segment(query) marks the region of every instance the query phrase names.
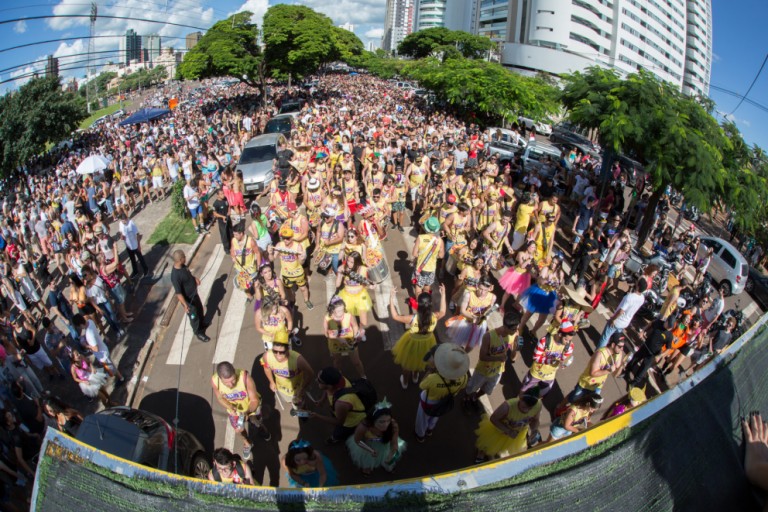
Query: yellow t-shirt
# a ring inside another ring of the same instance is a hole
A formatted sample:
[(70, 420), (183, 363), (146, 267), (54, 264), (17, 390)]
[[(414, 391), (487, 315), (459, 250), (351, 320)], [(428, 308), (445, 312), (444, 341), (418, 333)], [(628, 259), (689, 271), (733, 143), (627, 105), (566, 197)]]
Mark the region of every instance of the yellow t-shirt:
[(435, 272), (437, 261), (439, 257), (440, 243), (440, 239), (433, 235), (429, 234), (422, 234), (417, 238), (418, 251), (416, 267), (417, 271), (428, 272)]
[(455, 396), (461, 390), (465, 388), (468, 380), (466, 374), (455, 380), (442, 379), (438, 373), (431, 373), (420, 382), (420, 389), (425, 390), (428, 400), (436, 401), (445, 398), (448, 394), (449, 390)]
[(514, 227), (514, 231), (519, 233), (523, 233), (527, 232), (530, 222), (531, 217), (535, 207), (534, 205), (526, 204), (519, 204), (517, 212), (516, 221)]
[[(333, 410), (335, 402), (345, 402), (351, 404), (352, 408), (348, 413), (344, 422), (343, 427), (356, 427), (366, 416), (365, 408), (358, 396), (353, 393), (347, 393), (340, 396), (334, 401), (333, 395), (328, 395), (328, 400)], [(344, 387), (347, 388), (351, 386), (351, 382), (345, 378), (344, 381)]]
[(288, 358), (281, 362), (277, 360), (271, 351), (267, 351), (262, 359), (261, 364), (272, 372), (275, 382), (276, 388), (285, 395), (292, 397), (302, 388), (304, 380), (304, 375), (298, 368), (297, 362), (299, 354), (290, 350)]
[[(338, 229), (338, 223), (335, 221), (331, 223), (324, 222), (321, 227), (320, 235), (322, 240), (327, 244), (327, 241), (336, 236)], [(338, 254), (341, 249), (342, 242), (340, 242), (330, 245), (325, 245), (324, 250), (329, 254)]]
[[(589, 364), (579, 378), (578, 385), (584, 389), (593, 391), (602, 386), (610, 373), (597, 377), (592, 377), (591, 375), (591, 359)], [(611, 363), (613, 362), (615, 366), (621, 362), (621, 357), (616, 358), (608, 347), (604, 347), (597, 350), (598, 357), (600, 358), (600, 368), (606, 370), (609, 368)]]
[(523, 432), (527, 432), (529, 428), (530, 420), (535, 417), (540, 413), (542, 406), (542, 401), (540, 400), (532, 407), (527, 412), (523, 413), (518, 406), (519, 398), (512, 398), (507, 401), (509, 411), (506, 417), (501, 420), (501, 421), (505, 426), (513, 431), (513, 433), (510, 437), (517, 437)]
[[(494, 329), (489, 332), (490, 339), (489, 348), (490, 355), (497, 356), (504, 354), (510, 343), (514, 343), (514, 335), (509, 335), (502, 338)], [(499, 361), (478, 361), (474, 372), (487, 377), (493, 377), (502, 373), (505, 361), (501, 360)]]

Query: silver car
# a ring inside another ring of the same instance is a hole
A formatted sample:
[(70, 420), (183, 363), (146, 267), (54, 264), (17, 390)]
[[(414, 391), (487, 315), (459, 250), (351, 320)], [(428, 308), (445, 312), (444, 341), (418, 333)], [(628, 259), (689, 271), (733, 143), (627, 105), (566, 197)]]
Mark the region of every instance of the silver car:
[(250, 140), (243, 150), (236, 168), (236, 170), (242, 171), (246, 195), (260, 193), (266, 189), (274, 178), (273, 163), (277, 156), (278, 148), (281, 143), (285, 144), (286, 138), (281, 133), (273, 133), (258, 136)]

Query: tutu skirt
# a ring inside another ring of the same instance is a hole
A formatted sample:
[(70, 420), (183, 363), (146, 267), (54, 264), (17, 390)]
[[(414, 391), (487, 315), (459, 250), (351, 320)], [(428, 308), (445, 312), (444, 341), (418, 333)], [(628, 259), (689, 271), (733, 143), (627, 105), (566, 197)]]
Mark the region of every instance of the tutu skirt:
[(398, 449), (392, 461), (388, 464), (386, 462), (390, 452), (390, 442), (385, 443), (378, 441), (366, 441), (366, 443), (377, 452), (375, 456), (355, 443), (353, 435), (347, 439), (346, 443), (350, 456), (355, 466), (361, 469), (370, 470), (382, 467), (390, 472), (397, 461), (406, 449), (406, 444), (404, 439), (398, 438)]
[(446, 332), (448, 341), (458, 346), (470, 349), (480, 345), (482, 338), (487, 331), (487, 322), (485, 321), (479, 324), (472, 323), (462, 316), (458, 315), (449, 319), (446, 323)]
[(102, 372), (94, 372), (89, 377), (88, 382), (80, 382), (79, 386), (84, 395), (88, 396), (89, 398), (93, 398), (97, 396), (101, 388), (103, 387), (107, 380), (107, 375)]
[(347, 292), (346, 287), (340, 291), (338, 295), (344, 302), (347, 312), (354, 316), (359, 316), (360, 312), (369, 312), (372, 308), (372, 301), (367, 290), (364, 289), (356, 294), (351, 294)]
[(499, 280), (499, 284), (507, 294), (518, 296), (527, 290), (531, 283), (531, 276), (529, 272), (518, 273), (515, 267), (510, 267)]
[(520, 453), (527, 449), (527, 428), (521, 428), (517, 436), (513, 437), (508, 436), (500, 431), (497, 427), (492, 424), (488, 416), (484, 415), (475, 433), (477, 436), (476, 445), (477, 449), (483, 452), (487, 456), (492, 457), (496, 456), (505, 451), (512, 455)]
[(526, 311), (533, 313), (553, 314), (555, 311), (555, 306), (557, 298), (557, 293), (554, 289), (548, 293), (535, 284), (529, 287), (522, 295), (519, 302)]
[(420, 334), (414, 334), (410, 331), (406, 331), (396, 343), (392, 349), (395, 362), (405, 370), (419, 372), (425, 370), (426, 364), (424, 357), (430, 349), (436, 345), (436, 339), (434, 333)]
[[(288, 473), (287, 476), (290, 487), (320, 487), (320, 474), (317, 470), (313, 472), (301, 475), (301, 478), (309, 485), (303, 486), (299, 485)], [(338, 476), (334, 467), (327, 457), (323, 456), (322, 458), (326, 474), (326, 478), (325, 487), (328, 487), (338, 485)]]

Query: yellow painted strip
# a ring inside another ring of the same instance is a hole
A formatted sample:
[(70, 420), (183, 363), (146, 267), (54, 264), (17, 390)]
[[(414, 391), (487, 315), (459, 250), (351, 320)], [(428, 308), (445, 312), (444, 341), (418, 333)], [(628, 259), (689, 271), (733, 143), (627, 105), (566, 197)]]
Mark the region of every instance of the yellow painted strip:
[(630, 411), (607, 421), (605, 421), (591, 428), (584, 433), (585, 438), (588, 445), (592, 446), (607, 439), (622, 430), (630, 426), (632, 419), (632, 412)]

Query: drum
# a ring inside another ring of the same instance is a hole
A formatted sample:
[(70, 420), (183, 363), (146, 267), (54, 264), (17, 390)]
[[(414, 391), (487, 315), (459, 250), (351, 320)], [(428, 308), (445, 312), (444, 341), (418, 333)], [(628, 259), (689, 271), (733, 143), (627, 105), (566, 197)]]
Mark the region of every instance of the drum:
[(245, 271), (241, 271), (233, 276), (233, 283), (236, 288), (245, 291), (251, 289), (255, 281), (257, 276), (255, 274), (252, 276)]
[(265, 214), (267, 218), (269, 226), (269, 230), (272, 234), (277, 233), (284, 221), (278, 214), (276, 210), (272, 207), (267, 209)]
[(368, 267), (368, 279), (374, 283), (378, 284), (384, 281), (389, 275), (389, 271), (386, 259), (381, 257), (377, 264), (371, 267)]
[(328, 253), (322, 249), (316, 249), (312, 259), (312, 263), (316, 265), (319, 270), (326, 270), (331, 265), (332, 259), (332, 255)]

